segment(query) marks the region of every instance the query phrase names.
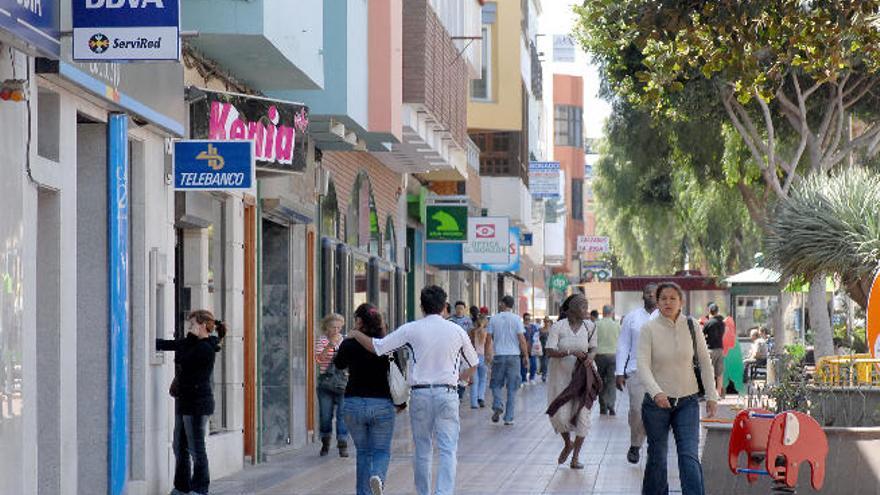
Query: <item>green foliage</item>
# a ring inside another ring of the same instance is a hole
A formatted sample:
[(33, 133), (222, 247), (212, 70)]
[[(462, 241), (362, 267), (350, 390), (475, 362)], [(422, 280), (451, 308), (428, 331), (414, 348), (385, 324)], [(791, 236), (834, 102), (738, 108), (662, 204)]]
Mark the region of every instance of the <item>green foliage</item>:
[[(820, 273), (837, 273), (846, 286), (870, 279), (880, 264), (880, 174), (860, 167), (844, 169), (831, 175), (815, 174), (806, 178), (796, 186), (788, 198), (779, 202), (773, 219), (769, 222), (765, 253), (769, 265), (780, 270), (785, 278), (802, 274), (807, 280)], [(856, 301), (864, 304), (860, 297), (853, 296)]]
[(674, 114), (676, 108), (670, 105), (670, 99), (691, 81), (699, 79), (722, 81), (732, 87), (740, 103), (745, 104), (759, 94), (766, 102), (771, 100), (792, 69), (816, 82), (836, 80), (845, 72), (855, 70), (874, 75), (880, 67), (880, 32), (875, 26), (880, 7), (880, 0), (852, 0), (824, 1), (782, 0), (770, 2), (743, 2), (739, 0), (718, 0), (713, 2), (632, 0), (591, 0), (574, 9), (581, 17), (575, 33), (579, 40), (601, 62), (611, 90), (632, 100)]
[(793, 410), (809, 413), (809, 402), (810, 392), (807, 386), (807, 380), (803, 371), (803, 360), (806, 354), (806, 348), (799, 344), (785, 346), (784, 353), (780, 356), (778, 364), (781, 374), (776, 384), (770, 387), (769, 396), (774, 399), (777, 413)]

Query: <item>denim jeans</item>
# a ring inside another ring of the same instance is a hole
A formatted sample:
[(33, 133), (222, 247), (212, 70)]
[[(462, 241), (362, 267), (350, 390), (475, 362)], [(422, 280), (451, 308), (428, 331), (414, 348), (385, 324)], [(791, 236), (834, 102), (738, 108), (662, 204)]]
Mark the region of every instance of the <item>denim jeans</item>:
[(678, 464), (683, 495), (704, 495), (703, 475), (698, 452), (700, 424), (699, 402), (696, 395), (679, 399), (671, 409), (664, 409), (657, 406), (647, 393), (645, 394), (642, 406), (642, 417), (648, 440), (648, 454), (642, 489), (642, 495), (668, 494), (667, 465), (669, 428), (672, 428), (678, 456)]
[(384, 482), (386, 478), (390, 457), (395, 417), (395, 409), (391, 399), (360, 397), (347, 397), (341, 408), (356, 448), (356, 495), (371, 495), (369, 481), (372, 476), (379, 476)]
[(479, 403), (478, 400), (484, 400), (486, 391), (488, 368), (486, 364), (484, 355), (479, 355), (479, 362), (470, 387), (470, 399), (472, 407), (478, 407)]
[(534, 380), (536, 376), (538, 369), (538, 356), (529, 356), (529, 380)]
[[(493, 395), (493, 411), (504, 411), (504, 421), (513, 421), (514, 417), (516, 396), (517, 390), (521, 382), (520, 372), (521, 358), (517, 355), (504, 355), (502, 356), (495, 356), (493, 364), (490, 385)], [(506, 407), (502, 408), (502, 399), (501, 390), (506, 384), (507, 390), (507, 398)]]
[(335, 407), (336, 427), (336, 435), (338, 441), (346, 441), (348, 434), (342, 411), (344, 403), (344, 394), (340, 393), (335, 393), (319, 388), (317, 392), (318, 394), (320, 426), (319, 424), (320, 437), (323, 439), (332, 437), (334, 409)]
[(439, 460), (435, 495), (450, 495), (454, 493), (456, 472), (456, 456), (460, 430), (459, 399), (455, 389), (439, 388), (413, 389), (410, 404), (410, 417), (415, 450), (413, 458), (415, 487), (418, 495), (431, 495), (431, 490), (433, 443), (436, 437)]
[(204, 415), (199, 416), (183, 415), (177, 414), (175, 418), (175, 424), (173, 442), (173, 449), (176, 460), (174, 486), (179, 492), (207, 495), (209, 490), (210, 474), (205, 439), (208, 416)]

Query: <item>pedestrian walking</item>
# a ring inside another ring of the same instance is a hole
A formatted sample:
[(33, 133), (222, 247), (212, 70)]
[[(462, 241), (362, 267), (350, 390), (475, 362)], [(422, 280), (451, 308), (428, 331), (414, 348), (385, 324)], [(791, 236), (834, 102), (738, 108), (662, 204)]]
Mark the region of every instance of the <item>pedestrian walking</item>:
[[(547, 342), (549, 331), (553, 324), (553, 320), (549, 316), (545, 316), (543, 320), (543, 324), (540, 330), (539, 339), (542, 349), (546, 349)], [(542, 378), (542, 382), (547, 382), (548, 366), (548, 356), (544, 351), (539, 359), (540, 363), (540, 371)]]
[[(704, 495), (703, 475), (699, 455), (700, 414), (698, 393), (699, 389), (694, 364), (698, 363), (701, 380), (706, 384), (713, 383), (714, 373), (710, 356), (702, 332), (695, 330), (695, 322), (682, 313), (683, 291), (676, 283), (664, 282), (657, 286), (656, 297), (661, 315), (642, 326), (637, 355), (639, 372), (646, 391), (642, 403), (642, 416), (648, 440), (648, 455), (642, 487), (642, 495), (668, 495), (667, 464), (669, 429), (674, 433), (682, 495)], [(706, 416), (713, 417), (717, 410), (717, 391), (711, 386), (706, 388)]]
[(643, 306), (630, 312), (624, 317), (618, 343), (616, 359), (616, 387), (620, 392), (626, 387), (629, 400), (628, 421), (630, 429), (630, 447), (627, 453), (627, 460), (631, 463), (635, 464), (639, 462), (641, 448), (645, 440), (645, 430), (642, 422), (641, 405), (645, 391), (637, 367), (637, 354), (640, 332), (642, 327), (645, 323), (660, 314), (656, 309), (656, 284), (650, 283), (643, 288)]
[[(396, 410), (392, 400), (387, 376), (390, 364), (388, 357), (374, 354), (353, 339), (346, 339), (340, 346), (334, 361), (335, 367), (341, 370), (349, 370), (349, 378), (344, 392), (345, 398), (342, 408), (344, 417), (356, 449), (356, 495), (381, 495), (385, 483), (390, 458)], [(354, 311), (354, 329), (371, 338), (381, 338), (386, 335), (381, 315), (375, 306), (365, 302)]]
[(341, 332), (345, 322), (343, 316), (332, 312), (321, 320), (321, 329), (324, 335), (315, 343), (315, 357), (319, 370), (317, 385), (317, 391), (319, 410), (319, 431), (322, 444), (319, 456), (327, 456), (332, 442), (334, 414), (336, 422), (336, 439), (340, 457), (348, 457), (348, 434), (342, 411), (348, 376), (346, 372), (337, 368), (333, 363), (334, 357), (343, 340)]
[[(563, 403), (560, 407), (548, 408), (551, 424), (556, 432), (560, 434), (564, 442), (563, 448), (558, 458), (558, 463), (563, 465), (571, 454), (570, 468), (581, 469), (585, 466), (579, 461), (579, 454), (585, 438), (590, 428), (590, 414), (592, 402), (586, 405), (583, 401), (585, 397), (584, 392), (568, 395), (575, 380), (583, 380), (583, 389), (588, 393), (595, 388), (591, 383), (602, 386), (592, 362), (597, 346), (596, 326), (589, 320), (587, 299), (578, 293), (570, 302), (567, 313), (567, 318), (558, 320), (550, 330), (545, 351), (550, 358), (550, 367), (547, 385), (548, 403), (552, 405), (558, 400)], [(592, 399), (599, 394), (596, 388)], [(575, 436), (574, 441), (570, 438), (573, 432)], [(564, 401), (559, 397), (566, 397)]]
[(615, 381), (616, 355), (618, 341), (621, 330), (620, 324), (614, 318), (613, 306), (605, 305), (602, 312), (604, 316), (596, 322), (598, 345), (596, 359), (595, 359), (599, 375), (603, 381), (604, 387), (599, 397), (600, 415), (616, 415), (616, 388), (612, 385)]
[(528, 365), (521, 367), (521, 374), (522, 382), (527, 384), (534, 382), (537, 372), (538, 356), (534, 351), (535, 348), (534, 343), (540, 331), (540, 327), (532, 321), (532, 315), (527, 312), (523, 314), (524, 335), (527, 345)]
[(486, 328), (488, 324), (488, 318), (484, 315), (479, 315), (476, 322), (476, 326), (471, 330), (471, 340), (478, 356), (479, 363), (471, 383), (470, 392), (471, 408), (474, 409), (485, 407), (485, 395), (487, 386), (488, 368), (491, 364), (493, 358), (491, 346), (487, 345), (489, 340)]
[(206, 441), (208, 419), (214, 412), (215, 404), (212, 389), (212, 379), (216, 353), (220, 350), (220, 343), (228, 331), (223, 321), (215, 320), (213, 314), (206, 310), (197, 310), (190, 313), (187, 319), (187, 333), (183, 339), (172, 340), (156, 339), (156, 351), (173, 351), (176, 371), (169, 392), (175, 399), (175, 422), (172, 446), (176, 461), (172, 495), (208, 495), (210, 478)]
[[(456, 470), (456, 456), (460, 430), (459, 401), (456, 391), (458, 381), (470, 378), (478, 362), (477, 354), (466, 333), (457, 325), (444, 319), (441, 315), (444, 310), (447, 295), (441, 287), (431, 285), (422, 289), (420, 296), (422, 312), (427, 316), (419, 320), (405, 324), (384, 338), (373, 338), (359, 331), (352, 331), (351, 336), (369, 350), (378, 355), (386, 354), (407, 346), (412, 354), (412, 368), (407, 380), (411, 386), (412, 394), (409, 406), (413, 439), (415, 450), (413, 458), (415, 488), (419, 495), (431, 495), (433, 446), (436, 439), (439, 456), (435, 495), (448, 495), (454, 493)], [(461, 360), (465, 363), (464, 371), (459, 372)]]
[[(467, 310), (466, 304), (462, 301), (457, 301), (454, 306), (454, 313), (446, 319), (458, 325), (467, 333), (470, 331), (473, 326), (473, 322), (470, 317), (466, 314)], [(457, 389), (459, 397), (459, 400), (462, 400), (466, 391), (467, 383), (459, 383)]]
[(709, 317), (702, 330), (708, 347), (715, 375), (713, 383), (720, 399), (724, 397), (724, 380), (723, 380), (725, 368), (724, 363), (725, 354), (724, 349), (724, 337), (726, 330), (724, 318), (720, 313), (719, 307), (714, 303), (710, 303), (707, 307), (709, 313)]
[[(516, 394), (521, 382), (521, 367), (528, 365), (528, 350), (524, 334), (525, 330), (522, 319), (512, 312), (514, 301), (513, 296), (506, 295), (501, 298), (500, 312), (490, 319), (487, 330), (494, 356), (490, 384), (493, 396), (493, 408), (492, 422), (497, 423), (503, 412), (505, 425), (514, 425), (515, 409)], [(507, 390), (506, 402), (502, 407), (503, 401), (502, 390), (505, 386)]]

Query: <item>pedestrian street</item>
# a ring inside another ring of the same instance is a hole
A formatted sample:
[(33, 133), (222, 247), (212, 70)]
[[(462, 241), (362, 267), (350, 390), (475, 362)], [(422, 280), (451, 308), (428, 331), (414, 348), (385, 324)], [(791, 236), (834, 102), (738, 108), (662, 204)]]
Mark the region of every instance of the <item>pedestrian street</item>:
[[(599, 416), (598, 405), (592, 409), (592, 427), (581, 453), (581, 460), (585, 465), (584, 470), (572, 470), (567, 464), (557, 465), (556, 460), (562, 446), (561, 438), (553, 432), (544, 410), (547, 403), (545, 385), (540, 383), (520, 388), (515, 425), (491, 424), (491, 408), (472, 410), (466, 403), (461, 406), (462, 421), (458, 454), (457, 495), (516, 494), (638, 494), (640, 490), (647, 449), (642, 447), (640, 464), (634, 465), (627, 463), (626, 452), (629, 446), (629, 431), (626, 418), (627, 394), (617, 394), (617, 416)], [(318, 457), (319, 444), (313, 444), (286, 457), (254, 467), (247, 468), (231, 477), (212, 481), (212, 493), (219, 495), (348, 495), (354, 493), (356, 464), (354, 448), (350, 459), (339, 458), (333, 450), (328, 457)], [(384, 492), (389, 495), (414, 494), (411, 458), (413, 453), (408, 414), (403, 412), (396, 419), (392, 457)], [(670, 440), (669, 479), (671, 493), (680, 493), (674, 443)], [(730, 416), (730, 411), (722, 403), (719, 415)]]

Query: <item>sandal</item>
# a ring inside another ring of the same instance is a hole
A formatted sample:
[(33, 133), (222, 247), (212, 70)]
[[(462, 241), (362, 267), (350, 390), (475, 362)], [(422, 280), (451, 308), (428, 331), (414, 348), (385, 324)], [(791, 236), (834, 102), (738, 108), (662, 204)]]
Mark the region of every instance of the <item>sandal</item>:
[(584, 468), (584, 464), (580, 463), (577, 458), (572, 458), (572, 460), (570, 464), (570, 468), (573, 469), (579, 470)]
[(558, 464), (564, 464), (573, 450), (573, 446), (570, 444), (566, 444), (560, 454), (558, 460)]

